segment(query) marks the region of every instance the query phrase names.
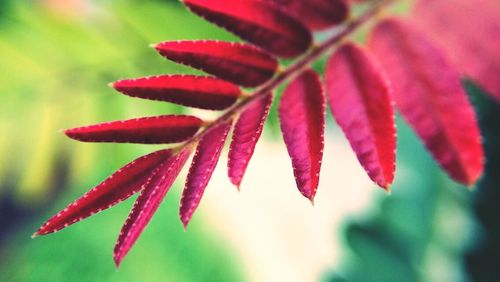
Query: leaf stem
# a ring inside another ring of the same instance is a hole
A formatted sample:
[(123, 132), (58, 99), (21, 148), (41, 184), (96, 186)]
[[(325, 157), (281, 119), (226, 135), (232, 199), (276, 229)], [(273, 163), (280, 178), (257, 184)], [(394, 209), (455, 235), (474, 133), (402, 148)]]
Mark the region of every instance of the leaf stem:
[(272, 92), (283, 83), (288, 80), (292, 79), (299, 74), (303, 70), (347, 37), (357, 30), (380, 12), (385, 7), (395, 0), (378, 0), (360, 16), (346, 23), (343, 29), (333, 35), (329, 38), (318, 45), (313, 46), (308, 53), (304, 55), (293, 64), (278, 73), (275, 77), (265, 84), (257, 89), (252, 93), (242, 98), (238, 103), (228, 110), (221, 116), (205, 127), (200, 132), (184, 143), (179, 147), (184, 147), (195, 144), (213, 128), (220, 124), (228, 121), (235, 117), (245, 109), (250, 103), (263, 96)]

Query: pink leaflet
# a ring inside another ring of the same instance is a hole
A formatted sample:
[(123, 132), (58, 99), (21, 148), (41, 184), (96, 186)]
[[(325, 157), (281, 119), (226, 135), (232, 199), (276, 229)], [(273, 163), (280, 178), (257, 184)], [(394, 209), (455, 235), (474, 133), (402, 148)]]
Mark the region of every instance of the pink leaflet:
[(334, 55), (329, 60), (326, 73), (326, 83), (330, 106), (333, 115), (349, 141), (359, 161), (373, 181), (384, 189), (388, 189), (394, 178), (396, 142), (396, 132), (393, 107), (391, 103), (389, 82), (380, 68), (364, 49), (351, 43), (347, 43), (338, 49)]
[(185, 5), (194, 13), (230, 31), (253, 44), (262, 48), (279, 57), (288, 58), (293, 58), (305, 52), (310, 46), (312, 42), (312, 35), (301, 23), (280, 9), (273, 5), (259, 0), (240, 0), (236, 1), (218, 0), (184, 0)]
[(342, 0), (306, 0), (308, 1), (300, 0), (267, 0), (276, 4), (284, 8), (289, 13), (302, 21), (304, 25), (313, 30), (322, 30), (343, 22), (347, 18), (349, 11), (349, 6)]
[(296, 182), (299, 190), (304, 196), (313, 201), (318, 186), (323, 152), (324, 142), (325, 112), (325, 103), (324, 90), (319, 77), (312, 69), (306, 70), (289, 85), (282, 96), (278, 109), (281, 128), (286, 146), (291, 159)]
[(233, 84), (213, 77), (189, 75), (164, 75), (160, 76), (154, 76), (134, 79), (122, 80), (116, 82), (112, 84), (115, 89), (124, 94), (129, 96), (153, 100), (169, 102), (191, 107), (213, 110), (223, 110), (233, 105), (241, 94), (240, 88)]
[(446, 0), (418, 0), (413, 19), (437, 42), (444, 48), (452, 61), (459, 67), (460, 71), (469, 76), (483, 87), (495, 98), (500, 102), (500, 20), (500, 3), (496, 0), (456, 0), (452, 1)]
[(148, 182), (156, 167), (167, 159), (171, 157), (171, 150), (161, 150), (141, 157), (131, 162), (116, 172), (94, 188), (43, 224), (33, 236), (43, 235), (55, 232), (94, 214), (111, 207), (120, 202), (128, 198), (145, 187)]
[(244, 111), (240, 116), (235, 126), (230, 147), (228, 158), (228, 175), (232, 183), (239, 188), (243, 177), (249, 162), (253, 154), (256, 145), (259, 139), (271, 105), (273, 96), (268, 94), (252, 102)]
[(76, 140), (84, 142), (104, 142), (127, 143), (160, 144), (173, 143), (185, 141), (194, 135), (202, 125), (203, 121), (194, 116), (172, 115), (166, 115), (162, 116), (148, 117), (121, 121), (115, 121), (65, 130), (65, 134), (69, 137)]
[(166, 58), (175, 62), (187, 65), (236, 84), (248, 87), (255, 87), (264, 83), (273, 77), (278, 67), (278, 63), (275, 58), (266, 52), (248, 44), (207, 40), (201, 40), (199, 41), (176, 41), (159, 43), (155, 47), (158, 52)]
[(134, 204), (132, 210), (123, 226), (114, 249), (114, 262), (118, 268), (122, 260), (130, 250), (149, 222), (158, 208), (186, 162), (191, 152), (188, 148), (166, 160), (156, 169), (156, 172), (145, 188), (141, 193)]
[(481, 175), (483, 171), (484, 158), (480, 134), (474, 112), (461, 85), (459, 75), (446, 58), (442, 50), (433, 45), (424, 34), (403, 20), (397, 19), (388, 19), (379, 23), (374, 30), (370, 40), (370, 46), (387, 72), (394, 87), (394, 97), (397, 105), (402, 115), (414, 129), (427, 148), (444, 169), (454, 180), (467, 185), (473, 185)]
[(198, 206), (208, 183), (217, 164), (229, 131), (231, 128), (232, 122), (226, 122), (211, 129), (200, 141), (197, 147), (187, 178), (180, 205), (180, 218), (186, 228), (194, 212)]

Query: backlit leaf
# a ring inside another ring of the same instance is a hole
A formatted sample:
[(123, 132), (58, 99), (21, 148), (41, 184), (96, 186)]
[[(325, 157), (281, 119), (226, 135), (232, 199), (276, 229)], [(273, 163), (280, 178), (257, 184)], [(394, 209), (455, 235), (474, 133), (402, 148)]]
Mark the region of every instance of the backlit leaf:
[(304, 25), (313, 30), (321, 30), (340, 23), (345, 20), (349, 12), (348, 5), (342, 0), (268, 0), (284, 8), (289, 13), (302, 21)]
[(226, 122), (211, 129), (200, 141), (197, 147), (187, 178), (185, 187), (182, 195), (180, 207), (180, 218), (186, 228), (200, 202), (207, 185), (217, 164), (229, 131), (233, 122)]
[(275, 73), (278, 67), (277, 61), (269, 54), (251, 45), (232, 42), (202, 40), (200, 41), (179, 41), (165, 42), (155, 45), (156, 50), (162, 55), (172, 61), (190, 66), (201, 70), (225, 80), (247, 87), (256, 87), (268, 81)]
[(461, 85), (458, 73), (451, 65), (442, 51), (430, 42), (426, 36), (408, 23), (398, 19), (387, 19), (377, 25), (371, 37), (370, 43), (371, 49), (375, 52), (387, 73), (394, 87), (394, 98), (401, 113), (423, 141), (428, 149), (440, 164), (454, 180), (467, 185), (473, 185), (483, 172), (484, 157), (479, 130), (474, 112)]
[(324, 140), (325, 114), (325, 100), (323, 87), (319, 77), (313, 70), (308, 69), (295, 79), (286, 89), (281, 99), (279, 106), (279, 116), (281, 128), (286, 146), (291, 159), (296, 182), (299, 190), (304, 196), (313, 201), (318, 186), (323, 152)]
[(456, 0), (452, 1), (446, 0), (418, 0), (416, 6), (414, 19), (430, 35), (445, 48), (450, 57), (463, 73), (475, 80), (500, 102), (500, 11), (500, 2), (496, 0)]
[(73, 139), (85, 142), (104, 142), (127, 143), (161, 144), (181, 142), (186, 140), (193, 136), (202, 125), (202, 120), (194, 116), (172, 115), (159, 116), (133, 119), (129, 120), (109, 122), (66, 130), (64, 134)]
[(156, 167), (163, 162), (171, 157), (171, 150), (161, 150), (139, 158), (131, 162), (116, 172), (94, 188), (43, 224), (34, 236), (43, 235), (55, 232), (83, 219), (110, 207), (128, 198), (137, 192), (144, 188), (154, 173)]
[(371, 179), (381, 187), (387, 189), (393, 181), (395, 165), (396, 135), (394, 113), (390, 98), (390, 88), (389, 83), (381, 69), (367, 53), (361, 47), (348, 43), (339, 48), (329, 61), (326, 73), (326, 83), (330, 107), (337, 122), (344, 132), (359, 160)]
[(239, 188), (243, 177), (249, 162), (253, 154), (256, 145), (261, 135), (273, 98), (272, 94), (268, 94), (252, 102), (243, 112), (238, 119), (234, 129), (228, 157), (228, 174), (231, 182)]
[(214, 110), (222, 110), (228, 108), (236, 102), (241, 93), (240, 89), (234, 84), (212, 77), (188, 75), (164, 75), (118, 81), (111, 85), (120, 92), (129, 96), (160, 101), (165, 101), (191, 107)]
[(115, 263), (118, 267), (123, 259), (134, 244), (153, 216), (181, 170), (186, 162), (190, 154), (190, 149), (185, 149), (176, 155), (172, 156), (163, 162), (156, 170), (155, 174), (143, 190), (137, 199), (128, 218), (122, 228), (114, 250), (114, 259)]
[(289, 58), (298, 56), (306, 51), (310, 46), (312, 42), (312, 37), (309, 31), (297, 20), (275, 6), (260, 0), (240, 0), (236, 1), (216, 0), (183, 0), (192, 12), (230, 31), (253, 44), (262, 48), (279, 57)]

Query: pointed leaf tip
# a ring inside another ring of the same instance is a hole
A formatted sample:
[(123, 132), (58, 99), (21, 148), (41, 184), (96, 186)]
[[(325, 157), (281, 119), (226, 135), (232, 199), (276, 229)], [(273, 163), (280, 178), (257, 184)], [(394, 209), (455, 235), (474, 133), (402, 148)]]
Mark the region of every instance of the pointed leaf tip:
[(216, 24), (232, 32), (243, 39), (279, 57), (288, 58), (293, 58), (305, 52), (311, 46), (312, 40), (312, 36), (308, 29), (303, 24), (274, 5), (258, 0), (240, 0), (236, 1), (216, 0), (184, 0), (185, 5), (194, 13), (202, 17), (208, 21)]
[(197, 147), (187, 178), (184, 190), (182, 194), (179, 213), (181, 221), (186, 228), (200, 202), (206, 187), (213, 173), (217, 164), (225, 142), (229, 131), (232, 125), (232, 121), (229, 121), (210, 129), (210, 130), (200, 141)]
[(461, 83), (459, 74), (448, 60), (445, 53), (428, 39), (426, 35), (409, 23), (401, 19), (389, 18), (379, 23), (374, 29), (369, 42), (371, 49), (377, 56), (388, 75), (394, 88), (394, 97), (397, 106), (402, 115), (411, 126), (443, 169), (456, 181), (468, 185), (476, 182), (483, 172), (484, 166), (484, 154), (481, 142), (481, 137), (475, 114)]
[(367, 51), (358, 46), (351, 43), (347, 43), (339, 48), (328, 62), (326, 73), (326, 83), (330, 107), (333, 115), (349, 141), (359, 161), (369, 176), (376, 184), (385, 189), (393, 182), (395, 168), (396, 134), (394, 111), (392, 106), (389, 82), (382, 70)]
[(273, 98), (272, 94), (267, 94), (253, 102), (243, 112), (240, 116), (235, 126), (228, 156), (228, 175), (231, 181), (237, 188), (239, 191), (241, 182), (247, 167), (255, 149), (255, 147), (260, 137), (272, 103)]
[(172, 61), (193, 67), (233, 83), (247, 87), (255, 87), (264, 83), (273, 77), (278, 67), (278, 63), (276, 59), (269, 54), (253, 46), (248, 44), (210, 40), (202, 40), (198, 41), (178, 41), (164, 42), (155, 46), (156, 50), (163, 56)]
[(191, 152), (190, 148), (186, 148), (177, 154), (170, 157), (161, 163), (149, 180), (148, 183), (139, 196), (134, 204), (132, 210), (123, 226), (114, 249), (114, 260), (118, 269), (123, 259), (135, 243), (151, 219), (161, 203), (186, 162)]
[(55, 232), (108, 208), (128, 198), (143, 188), (157, 166), (172, 155), (170, 150), (161, 150), (136, 159), (117, 171), (112, 175), (95, 187), (43, 224), (37, 232), (33, 236), (35, 237)]
[(82, 127), (65, 130), (64, 133), (70, 138), (84, 142), (103, 142), (126, 143), (160, 144), (175, 143), (184, 141), (195, 135), (204, 122), (200, 119), (194, 116), (172, 115), (165, 115), (163, 116), (148, 117), (119, 121), (108, 122)]
[(281, 128), (286, 146), (291, 159), (296, 182), (299, 190), (304, 196), (313, 201), (319, 182), (319, 178), (323, 153), (324, 139), (325, 115), (325, 101), (324, 90), (319, 76), (313, 70), (307, 69), (291, 83), (286, 89), (281, 99), (278, 110)]
[(114, 83), (113, 86), (116, 90), (128, 96), (152, 100), (169, 102), (190, 107), (212, 110), (223, 110), (233, 105), (241, 94), (240, 88), (232, 83), (212, 77), (205, 76), (185, 75), (164, 75), (160, 76), (155, 76), (132, 79), (121, 80)]

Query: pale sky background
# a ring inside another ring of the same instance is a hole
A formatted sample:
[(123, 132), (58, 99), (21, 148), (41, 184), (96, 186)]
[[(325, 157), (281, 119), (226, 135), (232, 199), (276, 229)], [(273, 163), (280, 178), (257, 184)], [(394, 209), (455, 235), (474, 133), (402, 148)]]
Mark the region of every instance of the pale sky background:
[(195, 216), (193, 221), (204, 221), (220, 239), (220, 244), (228, 244), (242, 260), (245, 273), (250, 281), (317, 281), (325, 271), (339, 263), (342, 256), (342, 241), (340, 229), (347, 218), (351, 215), (357, 215), (372, 206), (374, 195), (386, 193), (373, 185), (360, 165), (343, 135), (326, 136), (325, 150), (320, 182), (314, 206), (297, 191), (290, 162), (285, 146), (281, 142), (265, 140), (260, 140), (248, 169), (239, 192), (230, 183), (226, 174), (227, 157), (223, 156), (205, 193), (204, 198), (197, 213), (199, 218)]

